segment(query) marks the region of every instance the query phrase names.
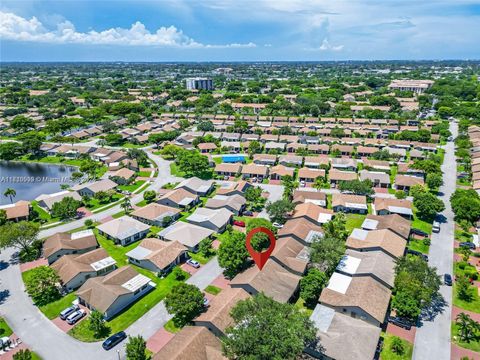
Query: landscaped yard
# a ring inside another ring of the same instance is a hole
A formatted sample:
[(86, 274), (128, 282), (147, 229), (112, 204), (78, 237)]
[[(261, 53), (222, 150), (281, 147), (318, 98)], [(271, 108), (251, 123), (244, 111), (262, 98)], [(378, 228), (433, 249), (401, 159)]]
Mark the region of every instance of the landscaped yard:
[(38, 307), (41, 311), (47, 318), (52, 319), (58, 317), (61, 311), (70, 306), (71, 306), (76, 297), (74, 292), (73, 292), (71, 293), (70, 293), (58, 300), (49, 304), (42, 306)]
[(177, 166), (173, 161), (170, 165), (171, 176), (172, 175), (178, 177), (185, 177), (185, 173), (179, 170)]
[(423, 239), (412, 239), (409, 241), (408, 248), (411, 250), (418, 251), (424, 254), (428, 254), (429, 252), (429, 245), (426, 244)]
[(189, 256), (194, 260), (198, 261), (199, 263), (203, 265), (209, 262), (211, 258), (215, 256), (215, 254), (211, 254), (213, 255), (207, 258), (202, 255), (198, 253), (188, 252)]
[(477, 331), (477, 339), (472, 341), (468, 342), (461, 341), (459, 335), (458, 337), (459, 330), (458, 326), (453, 322), (452, 321), (451, 333), (451, 337), (453, 342), (459, 346), (463, 348), (478, 352), (480, 352), (480, 331)]
[(136, 174), (140, 177), (149, 177), (151, 173), (150, 171), (140, 171)]
[(3, 337), (9, 337), (13, 332), (9, 326), (3, 318), (0, 318), (0, 338)]
[(480, 313), (480, 298), (478, 294), (478, 290), (475, 286), (470, 286), (470, 290), (472, 295), (472, 301), (465, 301), (458, 298), (457, 293), (456, 285), (454, 282), (453, 289), (454, 293), (453, 302), (454, 305), (465, 310), (471, 311), (473, 312)]
[(94, 210), (104, 206), (106, 206), (119, 200), (123, 197), (121, 194), (113, 194), (111, 199), (112, 200), (106, 203), (101, 203), (98, 199), (92, 198), (91, 198), (86, 205), (86, 207), (90, 210)]
[(36, 201), (31, 201), (32, 209), (36, 211), (38, 214), (38, 219), (44, 224), (49, 224), (53, 223), (58, 222), (62, 219), (58, 218), (52, 218), (50, 214), (47, 211), (40, 207)]
[(383, 349), (380, 355), (380, 359), (385, 360), (409, 360), (412, 358), (413, 348), (413, 344), (403, 339), (401, 339), (405, 349), (403, 354), (401, 355), (394, 353), (391, 349), (391, 347), (394, 336), (385, 332), (383, 335), (384, 339)]
[(204, 291), (207, 293), (214, 295), (218, 295), (221, 291), (221, 289), (213, 285), (208, 285), (205, 289)]
[(176, 333), (180, 331), (182, 329), (177, 327), (176, 327), (172, 319), (170, 319), (164, 326), (164, 327), (168, 332), (172, 333)]
[(314, 310), (307, 307), (306, 306), (304, 301), (300, 296), (295, 304), (295, 307), (299, 309), (300, 311), (304, 312), (310, 317)]
[(421, 230), (429, 234), (433, 233), (432, 232), (432, 223), (427, 222), (419, 219), (418, 218), (416, 215), (416, 212), (414, 212), (414, 219), (411, 226), (414, 228)]
[(128, 191), (132, 193), (133, 192), (142, 186), (145, 182), (145, 180), (139, 180), (129, 185), (120, 185), (116, 188), (122, 191)]
[(356, 214), (346, 214), (346, 229), (350, 232), (355, 228), (361, 228), (361, 226), (366, 217), (366, 215)]
[(139, 241), (133, 243), (127, 246), (116, 245), (113, 241), (108, 239), (102, 235), (99, 234), (97, 229), (93, 229), (95, 234), (98, 242), (108, 253), (117, 263), (117, 266), (120, 267), (125, 265), (128, 263), (127, 258), (125, 254), (133, 249), (139, 245)]

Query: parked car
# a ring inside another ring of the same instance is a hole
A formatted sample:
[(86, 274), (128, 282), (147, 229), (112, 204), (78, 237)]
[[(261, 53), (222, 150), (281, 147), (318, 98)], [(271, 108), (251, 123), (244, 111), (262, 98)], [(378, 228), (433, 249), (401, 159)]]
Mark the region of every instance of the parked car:
[(235, 225), (241, 227), (245, 227), (246, 225), (244, 221), (240, 221), (236, 220), (232, 223)]
[(210, 306), (209, 304), (209, 300), (205, 297), (204, 296), (203, 303), (204, 307), (208, 307)]
[(461, 247), (467, 247), (471, 249), (471, 250), (475, 250), (476, 249), (476, 245), (474, 243), (470, 242), (462, 242), (458, 245)]
[(272, 225), (277, 228), (282, 228), (283, 226), (283, 225), (276, 222), (275, 221)]
[(398, 317), (389, 317), (388, 320), (391, 323), (398, 326), (403, 328), (407, 330), (410, 330), (412, 325), (410, 321), (406, 319)]
[(449, 141), (453, 141), (453, 136), (449, 136), (447, 140)]
[(79, 306), (77, 305), (73, 305), (65, 309), (61, 312), (59, 316), (62, 320), (66, 320), (69, 315), (78, 310), (79, 310)]
[(377, 344), (376, 353), (375, 351), (374, 359), (379, 359), (380, 355), (380, 354), (382, 351), (384, 343), (384, 338), (380, 336), (379, 341)]
[(108, 338), (102, 343), (102, 347), (106, 350), (108, 350), (112, 348), (118, 344), (122, 341), (128, 337), (124, 331), (120, 331), (120, 332), (114, 334)]
[(450, 274), (444, 274), (444, 284), (448, 286), (452, 286), (452, 278)]
[(75, 324), (77, 322), (86, 315), (86, 311), (82, 309), (80, 309), (70, 314), (66, 319), (67, 323), (71, 325)]
[(429, 235), (429, 234), (421, 230), (416, 228), (412, 228), (411, 231), (411, 233), (417, 235), (425, 237), (428, 237)]
[(248, 216), (253, 216), (253, 212), (248, 210), (246, 211), (245, 212), (244, 210), (243, 215)]
[(438, 233), (440, 230), (440, 223), (438, 221), (434, 221), (432, 227), (432, 231), (436, 233)]
[(8, 347), (11, 345), (11, 341), (9, 337), (1, 337), (0, 340), (0, 350)]
[(300, 185), (301, 187), (305, 187), (306, 185), (305, 181), (301, 180), (303, 181), (300, 181)]
[(199, 268), (200, 266), (200, 265), (197, 261), (192, 259), (189, 259), (185, 262), (189, 265), (195, 268)]

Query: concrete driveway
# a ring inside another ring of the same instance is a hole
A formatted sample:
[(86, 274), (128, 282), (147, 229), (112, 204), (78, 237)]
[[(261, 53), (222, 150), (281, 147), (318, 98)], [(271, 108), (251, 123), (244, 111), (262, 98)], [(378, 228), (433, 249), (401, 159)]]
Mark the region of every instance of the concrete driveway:
[[(437, 268), (439, 276), (448, 273), (452, 274), (453, 264), (454, 232), (455, 223), (449, 200), (456, 187), (456, 163), (454, 143), (449, 141), (445, 147), (445, 156), (442, 168), (444, 184), (440, 189), (441, 194), (440, 198), (444, 201), (446, 209), (441, 215), (441, 229), (439, 233), (432, 233), (430, 250), (429, 255), (429, 265)], [(421, 319), (421, 323), (416, 332), (413, 355), (413, 359), (418, 360), (430, 359), (441, 360), (450, 360), (451, 356), (451, 337), (452, 287), (442, 285), (440, 291), (445, 303), (439, 303), (437, 309), (438, 313), (427, 314)], [(450, 122), (450, 130), (454, 138), (458, 135), (458, 127), (456, 122)]]

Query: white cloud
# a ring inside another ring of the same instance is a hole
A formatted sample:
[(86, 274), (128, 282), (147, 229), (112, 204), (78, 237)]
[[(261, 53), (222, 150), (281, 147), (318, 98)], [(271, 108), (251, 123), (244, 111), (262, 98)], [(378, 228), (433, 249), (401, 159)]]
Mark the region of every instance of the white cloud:
[(131, 25), (130, 29), (117, 27), (101, 31), (92, 30), (87, 32), (80, 32), (76, 31), (74, 24), (68, 21), (64, 21), (58, 24), (56, 30), (48, 30), (44, 26), (35, 16), (28, 20), (15, 14), (0, 11), (0, 39), (7, 40), (62, 44), (114, 45), (129, 46), (162, 46), (184, 48), (247, 48), (256, 47), (256, 44), (251, 42), (243, 44), (237, 43), (216, 45), (214, 44), (203, 44), (192, 39), (174, 26), (164, 27), (158, 28), (154, 33), (146, 29), (145, 25), (138, 21)]
[(320, 47), (319, 46), (319, 50), (324, 51), (340, 51), (345, 47), (342, 45), (337, 45), (335, 46), (329, 43), (328, 39), (324, 39)]

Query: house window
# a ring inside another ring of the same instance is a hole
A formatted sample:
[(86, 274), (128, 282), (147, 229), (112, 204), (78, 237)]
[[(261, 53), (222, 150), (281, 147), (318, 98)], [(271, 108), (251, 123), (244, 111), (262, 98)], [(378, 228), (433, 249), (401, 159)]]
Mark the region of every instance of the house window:
[(139, 289), (135, 291), (134, 294), (135, 295), (137, 295), (140, 291), (140, 289)]

